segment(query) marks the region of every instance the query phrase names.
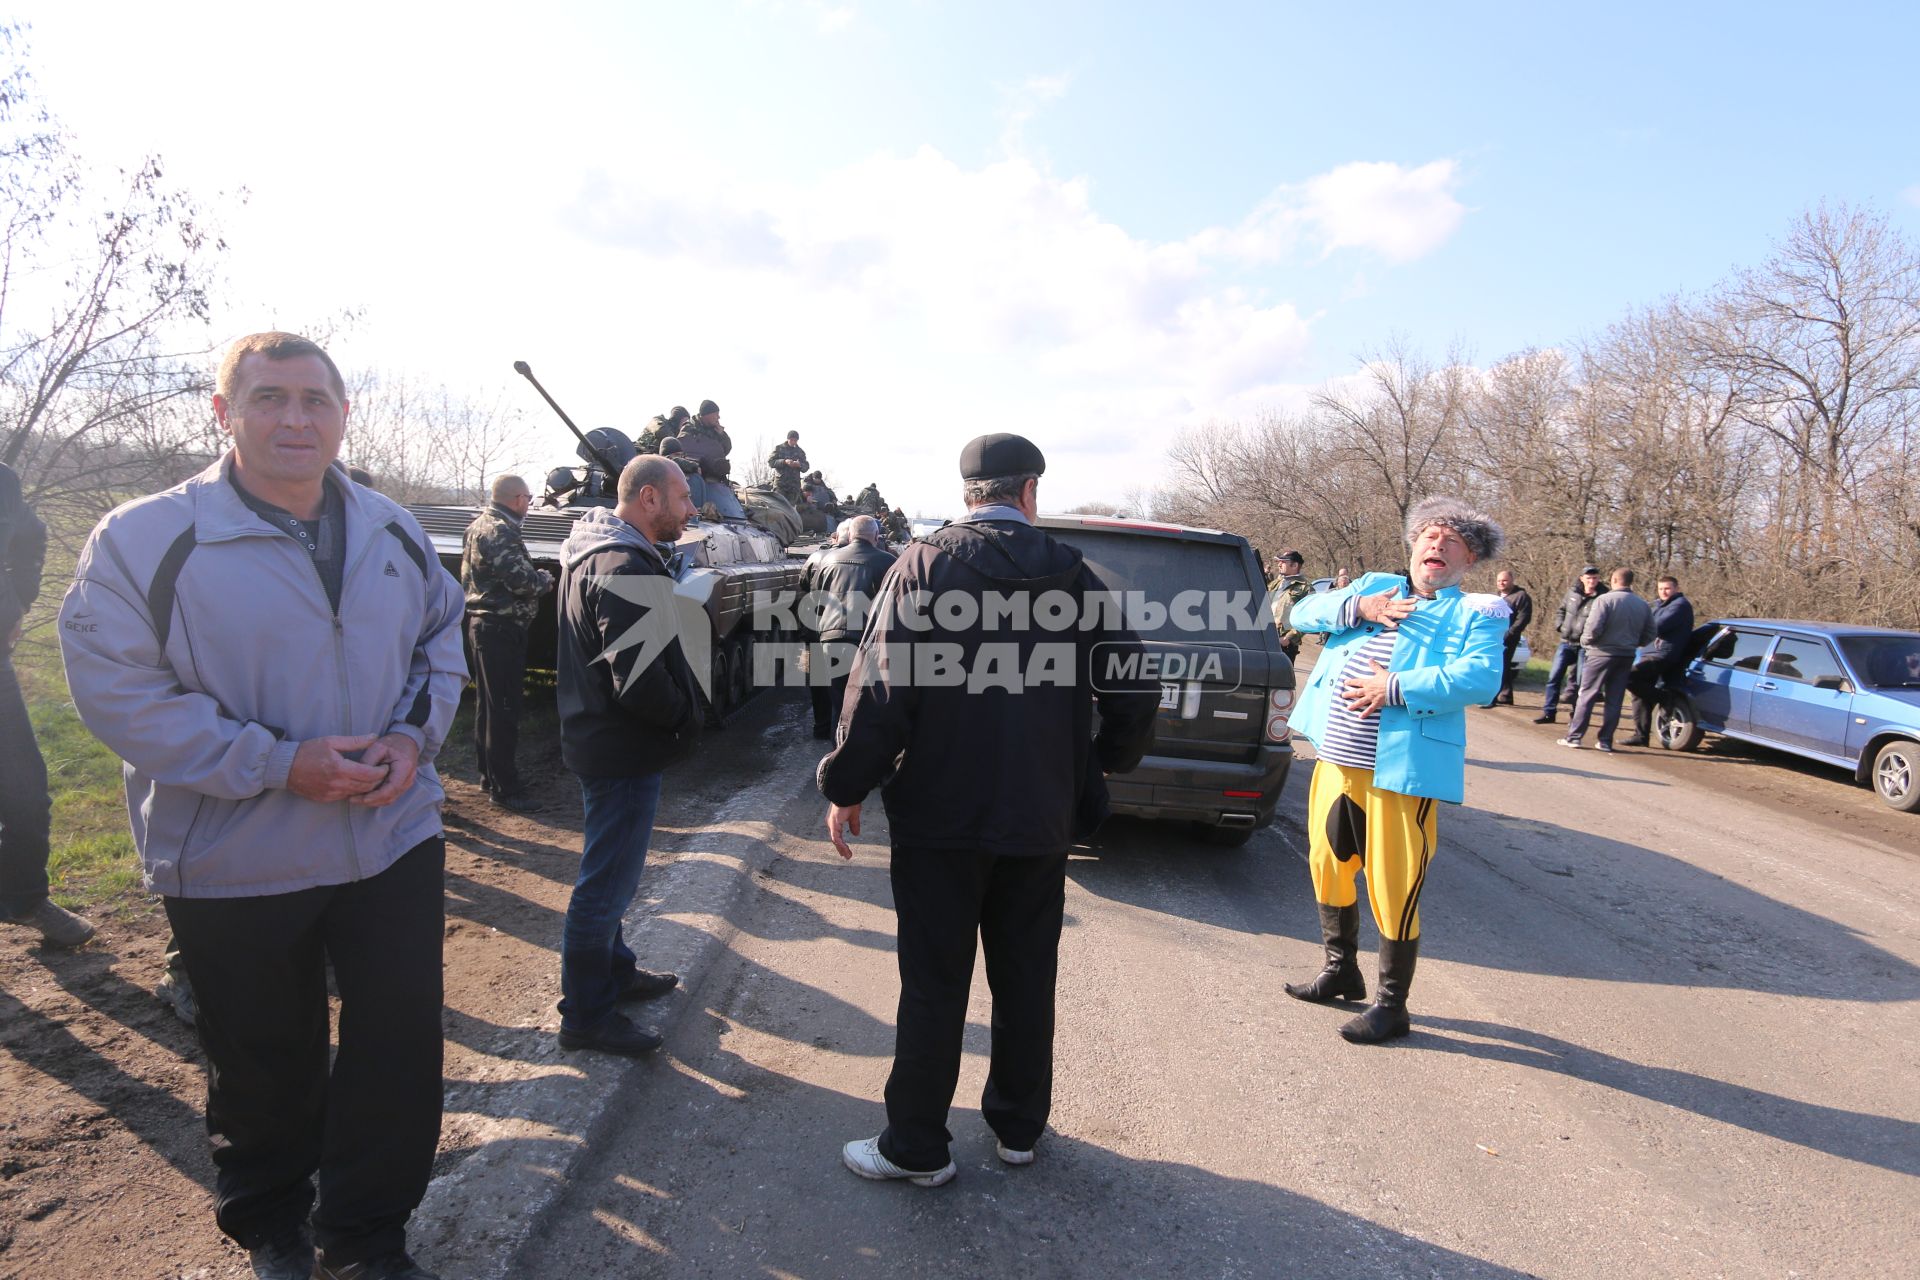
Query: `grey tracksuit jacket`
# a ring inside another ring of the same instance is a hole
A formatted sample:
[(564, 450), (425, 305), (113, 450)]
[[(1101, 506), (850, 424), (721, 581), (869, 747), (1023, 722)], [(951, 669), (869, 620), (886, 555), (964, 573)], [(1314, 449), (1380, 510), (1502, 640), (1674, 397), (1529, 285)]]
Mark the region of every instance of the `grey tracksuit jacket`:
[[(125, 504), (106, 516), (88, 538), (60, 612), (61, 638), (73, 702), (89, 729), (123, 759), (132, 832), (151, 891), (181, 897), (257, 897), (378, 875), (413, 846), (439, 833), (443, 792), (432, 765), (456, 710), (466, 673), (461, 641), (462, 592), (412, 515), (380, 494), (344, 481), (346, 554), (337, 616), (307, 550), (245, 506), (229, 481), (232, 454), (178, 487)], [(310, 802), (285, 788), (299, 742), (315, 737), (391, 733), (410, 735), (422, 748), (412, 788), (387, 807)]]

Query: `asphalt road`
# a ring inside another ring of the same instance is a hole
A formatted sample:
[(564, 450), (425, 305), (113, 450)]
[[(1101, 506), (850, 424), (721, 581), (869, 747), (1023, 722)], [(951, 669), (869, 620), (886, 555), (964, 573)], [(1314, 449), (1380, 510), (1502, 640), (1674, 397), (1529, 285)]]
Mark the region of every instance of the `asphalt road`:
[[(661, 1057), (633, 1068), (612, 1122), (588, 1136), (593, 1153), (512, 1270), (527, 1277), (1159, 1276), (1849, 1276), (1920, 1272), (1920, 820), (1881, 812), (1870, 793), (1757, 753), (1718, 751), (1695, 757), (1565, 751), (1517, 710), (1473, 713), (1467, 806), (1442, 812), (1440, 851), (1421, 903), (1425, 934), (1409, 1038), (1389, 1047), (1349, 1047), (1334, 1032), (1344, 1013), (1288, 1001), (1280, 982), (1312, 973), (1320, 955), (1300, 829), (1310, 760), (1297, 762), (1276, 824), (1240, 851), (1220, 852), (1144, 824), (1117, 822), (1070, 864), (1052, 1125), (1031, 1168), (1002, 1168), (978, 1111), (990, 1006), (978, 971), (953, 1129), (960, 1177), (940, 1190), (863, 1182), (840, 1168), (840, 1144), (879, 1131), (896, 993), (883, 823), (874, 819), (851, 866), (832, 855), (809, 775), (798, 769), (757, 831), (778, 850)], [(802, 708), (776, 708), (801, 733)]]

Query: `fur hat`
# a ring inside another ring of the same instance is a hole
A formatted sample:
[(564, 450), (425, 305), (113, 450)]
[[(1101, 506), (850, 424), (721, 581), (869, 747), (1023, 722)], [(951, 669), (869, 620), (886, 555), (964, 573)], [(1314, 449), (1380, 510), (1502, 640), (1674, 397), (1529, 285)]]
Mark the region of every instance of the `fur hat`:
[(1447, 527), (1460, 536), (1476, 559), (1482, 561), (1498, 557), (1505, 546), (1505, 533), (1492, 518), (1453, 497), (1435, 496), (1423, 500), (1414, 506), (1408, 514), (1405, 534), (1410, 547), (1422, 531), (1435, 524)]

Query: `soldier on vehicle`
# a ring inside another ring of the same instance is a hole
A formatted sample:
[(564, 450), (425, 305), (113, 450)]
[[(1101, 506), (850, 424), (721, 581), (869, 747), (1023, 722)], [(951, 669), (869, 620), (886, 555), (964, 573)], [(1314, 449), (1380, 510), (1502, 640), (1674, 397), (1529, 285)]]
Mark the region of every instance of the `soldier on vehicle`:
[(534, 812), (542, 807), (528, 795), (519, 777), (515, 757), (524, 687), (528, 635), (542, 598), (554, 583), (551, 575), (534, 564), (525, 547), (520, 526), (533, 500), (529, 486), (518, 475), (502, 475), (492, 483), (490, 504), (465, 531), (460, 577), (465, 595), (466, 636), (473, 665), (476, 699), (474, 726), (476, 760), (483, 787), (495, 803), (516, 813)]
[(885, 519), (887, 534), (892, 541), (903, 544), (911, 540), (912, 536), (911, 525), (902, 508), (895, 506)]
[(687, 453), (698, 461), (703, 472), (712, 478), (725, 479), (729, 470), (728, 457), (731, 451), (732, 441), (720, 422), (720, 410), (713, 400), (702, 400), (697, 416), (679, 427), (678, 437)]
[(858, 495), (853, 504), (853, 513), (859, 515), (872, 515), (878, 517), (887, 510), (876, 483), (869, 483)]
[(636, 443), (636, 451), (640, 454), (652, 454), (662, 452), (661, 446), (666, 439), (676, 436), (689, 418), (688, 411), (682, 406), (675, 405), (668, 413), (655, 415)]
[(803, 476), (808, 464), (807, 454), (799, 445), (799, 432), (789, 431), (784, 443), (775, 446), (767, 461), (773, 469), (777, 491), (797, 507), (803, 499)]
[(829, 520), (836, 520), (840, 518), (839, 506), (836, 494), (825, 482), (820, 471), (816, 470), (807, 475), (803, 491), (803, 495), (807, 503), (827, 516)]

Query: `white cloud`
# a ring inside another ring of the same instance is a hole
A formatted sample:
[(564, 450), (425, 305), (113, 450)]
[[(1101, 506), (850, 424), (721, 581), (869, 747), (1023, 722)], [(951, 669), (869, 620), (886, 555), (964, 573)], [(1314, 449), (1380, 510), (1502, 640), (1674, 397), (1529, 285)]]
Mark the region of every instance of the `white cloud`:
[[(879, 154), (800, 183), (754, 185), (719, 174), (691, 184), (677, 168), (636, 162), (591, 173), (561, 216), (597, 277), (668, 303), (635, 309), (624, 330), (650, 366), (676, 371), (677, 397), (715, 395), (744, 442), (793, 426), (843, 487), (874, 481), (915, 508), (942, 510), (957, 440), (1025, 422), (1075, 460), (1056, 490), (1063, 502), (1116, 495), (1139, 480), (1181, 424), (1296, 399), (1311, 372), (1313, 311), (1242, 284), (1243, 266), (1353, 249), (1396, 263), (1432, 250), (1457, 228), (1464, 211), (1450, 193), (1457, 180), (1451, 160), (1410, 169), (1388, 164), (1351, 164), (1279, 191), (1235, 228), (1209, 228), (1172, 243), (1140, 239), (1095, 209), (1088, 184), (1018, 153), (972, 168), (926, 146), (908, 156)], [(1049, 81), (1035, 92), (1065, 91)]]
[(1411, 169), (1392, 162), (1353, 162), (1301, 183), (1279, 187), (1236, 228), (1207, 228), (1189, 241), (1195, 251), (1255, 263), (1273, 263), (1293, 257), (1303, 248), (1317, 249), (1322, 258), (1344, 249), (1370, 251), (1392, 262), (1408, 262), (1435, 250), (1456, 232), (1467, 210), (1452, 195), (1460, 179), (1455, 161), (1445, 158)]

